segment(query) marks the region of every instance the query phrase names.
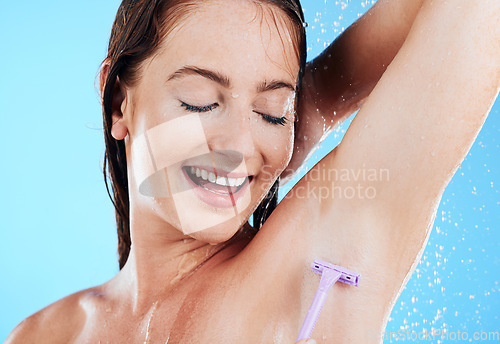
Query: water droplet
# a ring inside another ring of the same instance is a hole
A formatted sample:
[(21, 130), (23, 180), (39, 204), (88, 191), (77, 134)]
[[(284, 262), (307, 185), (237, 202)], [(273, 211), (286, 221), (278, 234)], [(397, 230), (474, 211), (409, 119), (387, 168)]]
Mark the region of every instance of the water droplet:
[(237, 99), (239, 96), (239, 94), (237, 94), (233, 93), (232, 96), (232, 98)]

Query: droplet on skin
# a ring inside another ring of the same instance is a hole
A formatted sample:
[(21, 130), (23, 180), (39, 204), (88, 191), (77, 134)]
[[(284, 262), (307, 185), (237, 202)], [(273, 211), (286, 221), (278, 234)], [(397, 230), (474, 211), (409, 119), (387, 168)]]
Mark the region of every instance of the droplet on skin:
[(233, 93), (232, 96), (232, 98), (237, 99), (239, 96), (239, 94), (237, 94)]

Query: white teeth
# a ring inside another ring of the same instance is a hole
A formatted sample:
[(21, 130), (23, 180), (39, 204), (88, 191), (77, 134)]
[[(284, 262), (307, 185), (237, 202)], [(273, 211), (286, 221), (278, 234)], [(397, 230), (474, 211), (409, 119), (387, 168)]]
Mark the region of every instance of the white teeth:
[(218, 184), (224, 186), (226, 186), (226, 178), (219, 176), (218, 175), (216, 182)]
[(233, 187), (242, 185), (245, 181), (247, 177), (236, 178), (232, 178), (217, 176), (212, 172), (203, 169), (192, 167), (190, 167), (190, 172), (191, 174), (208, 181), (222, 186), (229, 186)]
[(208, 180), (212, 183), (214, 183), (216, 180), (215, 174), (211, 172), (208, 175)]

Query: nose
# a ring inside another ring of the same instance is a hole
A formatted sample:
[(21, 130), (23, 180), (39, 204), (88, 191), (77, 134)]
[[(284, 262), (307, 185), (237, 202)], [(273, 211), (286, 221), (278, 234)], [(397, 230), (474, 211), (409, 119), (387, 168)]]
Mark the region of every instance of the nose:
[(226, 154), (229, 159), (233, 157), (247, 160), (254, 156), (256, 149), (254, 138), (252, 134), (250, 122), (251, 120), (251, 114), (243, 111), (235, 111), (219, 119), (215, 125), (211, 126), (210, 134), (207, 136), (209, 149), (213, 151), (218, 151), (233, 152), (233, 154)]

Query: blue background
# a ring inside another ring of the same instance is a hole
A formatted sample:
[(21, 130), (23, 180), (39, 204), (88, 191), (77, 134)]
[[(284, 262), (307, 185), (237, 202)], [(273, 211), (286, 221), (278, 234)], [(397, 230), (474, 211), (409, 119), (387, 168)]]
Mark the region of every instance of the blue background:
[[(0, 171), (0, 338), (2, 342), (16, 324), (29, 315), (70, 293), (105, 282), (118, 271), (114, 211), (106, 192), (101, 171), (104, 154), (101, 108), (97, 88), (97, 74), (100, 63), (106, 54), (107, 42), (119, 1), (96, 1), (75, 2), (50, 0), (19, 2), (1, 0), (0, 23), (1, 40), (0, 69), (0, 152), (2, 159)], [(419, 265), (396, 304), (386, 330), (393, 332), (400, 330), (420, 332), (434, 328), (453, 332), (466, 331), (470, 339), (475, 331), (500, 331), (499, 321), (500, 221), (500, 141), (500, 102), (498, 98), (485, 124), (468, 155), (444, 193), (429, 241)], [(337, 1), (303, 0), (308, 28), (309, 60), (315, 56), (339, 34), (371, 6), (371, 1)], [(312, 166), (339, 142), (349, 124), (349, 120), (327, 138), (308, 164)], [(281, 198), (288, 191), (288, 186), (280, 192)]]

